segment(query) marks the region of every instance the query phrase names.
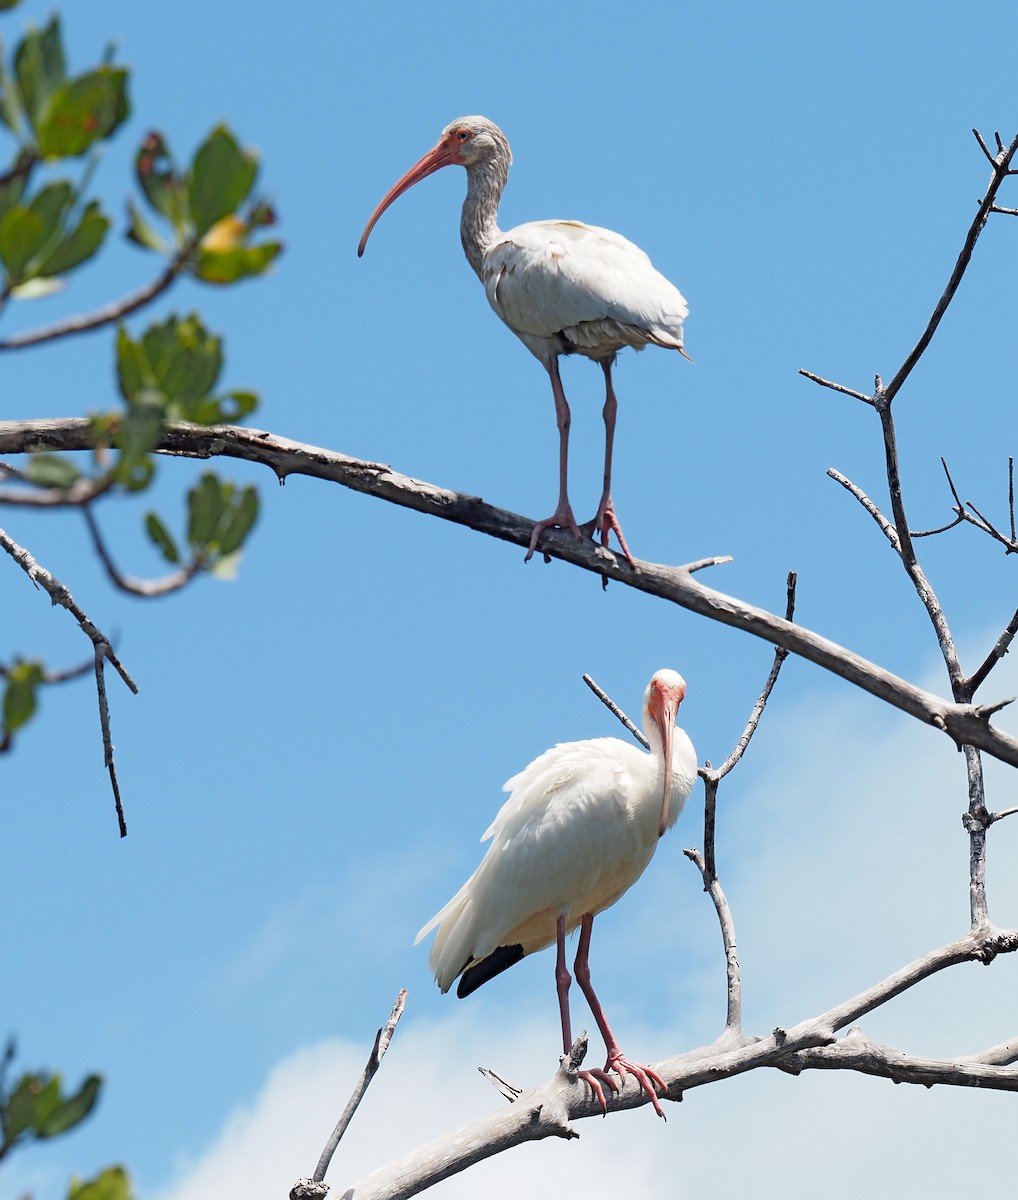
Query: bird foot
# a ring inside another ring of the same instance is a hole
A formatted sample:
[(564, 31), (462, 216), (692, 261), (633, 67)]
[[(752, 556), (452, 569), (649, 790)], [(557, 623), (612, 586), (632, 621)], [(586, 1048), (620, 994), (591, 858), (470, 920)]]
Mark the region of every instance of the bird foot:
[(617, 1094), (619, 1090), (619, 1085), (610, 1075), (598, 1068), (576, 1071), (576, 1077), (585, 1081), (591, 1088), (600, 1105), (603, 1115), (607, 1115), (607, 1102), (602, 1084), (606, 1086), (613, 1094)]
[(635, 567), (635, 562), (629, 550), (615, 512), (613, 501), (610, 494), (602, 499), (597, 513), (593, 519), (581, 526), (582, 531), (588, 536), (596, 540), (599, 533), (602, 546), (607, 547), (610, 534), (614, 531), (623, 554), (630, 566)]
[(638, 1081), (659, 1116), (663, 1119), (667, 1119), (659, 1101), (657, 1088), (663, 1092), (667, 1090), (667, 1085), (660, 1075), (649, 1066), (642, 1066), (631, 1062), (619, 1052), (608, 1058), (604, 1072), (597, 1073), (605, 1079), (605, 1072), (614, 1071), (624, 1083), (627, 1074), (632, 1074)]
[(536, 522), (533, 529), (527, 553), (524, 561), (528, 562), (536, 551), (541, 534), (548, 528), (569, 529), (577, 539), (581, 537), (581, 531), (577, 524), (570, 505), (567, 500), (564, 505), (560, 503), (554, 514), (549, 518)]

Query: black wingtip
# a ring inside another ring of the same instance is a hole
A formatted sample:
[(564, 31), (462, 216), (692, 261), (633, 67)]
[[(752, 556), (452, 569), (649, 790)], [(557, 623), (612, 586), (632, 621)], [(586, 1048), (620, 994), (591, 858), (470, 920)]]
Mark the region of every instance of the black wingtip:
[(461, 975), (456, 993), (458, 998), (465, 998), (486, 982), (509, 968), (524, 957), (524, 951), (521, 943), (516, 945), (499, 947), (483, 959), (472, 964)]

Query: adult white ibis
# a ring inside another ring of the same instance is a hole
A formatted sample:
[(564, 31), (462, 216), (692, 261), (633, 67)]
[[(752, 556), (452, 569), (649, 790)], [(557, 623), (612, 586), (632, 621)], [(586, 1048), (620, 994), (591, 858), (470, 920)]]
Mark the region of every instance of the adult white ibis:
[(580, 927), (574, 972), (604, 1039), (607, 1052), (606, 1068), (579, 1071), (606, 1110), (603, 1085), (619, 1090), (609, 1071), (623, 1079), (633, 1073), (660, 1115), (664, 1116), (655, 1088), (665, 1083), (650, 1067), (636, 1065), (623, 1055), (591, 985), (588, 958), (594, 916), (615, 903), (644, 872), (662, 835), (673, 826), (696, 778), (696, 754), (687, 734), (673, 723), (687, 688), (682, 677), (673, 670), (659, 670), (652, 678), (643, 697), (643, 724), (651, 749), (649, 754), (613, 737), (560, 744), (540, 756), (504, 786), (510, 795), (482, 839), (492, 842), (480, 866), (454, 897), (418, 933), (415, 944), (437, 927), (428, 962), (443, 993), (460, 977), (457, 996), (464, 997), (526, 955), (557, 943), (556, 979), (564, 1054), (572, 1045), (568, 994), (571, 978), (566, 965), (565, 936)]
[(482, 116), (466, 116), (447, 125), (435, 147), (420, 159), (390, 190), (375, 209), (363, 233), (358, 250), (359, 257), (378, 218), (404, 191), (442, 167), (459, 163), (467, 170), (467, 193), (461, 216), (461, 240), (469, 263), (479, 277), (494, 311), (544, 365), (550, 375), (560, 440), (558, 505), (551, 517), (535, 523), (526, 559), (532, 556), (542, 532), (549, 527), (567, 528), (580, 535), (566, 491), (570, 413), (559, 374), (558, 356), (577, 353), (599, 362), (605, 375), (605, 449), (603, 491), (596, 516), (584, 528), (607, 544), (610, 531), (614, 531), (629, 562), (633, 563), (614, 509), (611, 490), (612, 455), (617, 405), (610, 372), (618, 350), (629, 345), (640, 351), (647, 343), (675, 350), (687, 358), (683, 346), (683, 323), (689, 309), (681, 293), (653, 267), (645, 252), (613, 231), (568, 220), (528, 222), (503, 233), (497, 225), (497, 210), (511, 161), (510, 145), (499, 127)]

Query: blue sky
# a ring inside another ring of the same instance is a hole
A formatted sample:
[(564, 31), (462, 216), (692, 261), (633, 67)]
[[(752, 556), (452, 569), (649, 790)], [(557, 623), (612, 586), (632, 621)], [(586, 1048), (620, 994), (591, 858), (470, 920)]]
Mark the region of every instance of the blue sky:
[[(690, 300), (687, 342), (695, 367), (655, 350), (619, 360), (615, 499), (634, 554), (665, 563), (731, 553), (709, 583), (780, 611), (786, 571), (798, 570), (801, 620), (893, 670), (943, 692), (932, 631), (874, 524), (824, 472), (835, 465), (884, 503), (879, 429), (870, 409), (801, 380), (802, 366), (861, 390), (898, 367), (939, 296), (989, 172), (969, 129), (1011, 137), (1018, 125), (1012, 78), (991, 60), (1018, 32), (1013, 5), (763, 4), (540, 5), (246, 6), (181, 0), (155, 22), (150, 6), (100, 0), (63, 15), (74, 68), (89, 66), (113, 36), (132, 71), (133, 117), (106, 154), (94, 186), (119, 216), (140, 137), (161, 128), (182, 160), (221, 119), (262, 154), (261, 187), (278, 206), (286, 252), (269, 278), (221, 292), (184, 282), (129, 327), (194, 307), (227, 341), (226, 385), (260, 390), (258, 427), (369, 459), (537, 518), (554, 504), (556, 447), (550, 390), (542, 368), (493, 316), (458, 244), (463, 175), (450, 169), (422, 183), (384, 215), (359, 262), (356, 241), (377, 200), (458, 114), (483, 112), (504, 127), (515, 153), (500, 223), (564, 216), (610, 227), (638, 242)], [(771, 661), (766, 645), (559, 564), (523, 563), (519, 550), (324, 484), (225, 465), (223, 474), (260, 485), (264, 512), (235, 584), (201, 581), (182, 596), (147, 604), (113, 593), (87, 551), (80, 519), (7, 510), (0, 522), (63, 580), (118, 646), (142, 690), (136, 699), (111, 680), (113, 726), (130, 834), (118, 841), (89, 681), (53, 691), (3, 767), (6, 958), (0, 1009), (27, 1065), (107, 1076), (101, 1109), (78, 1134), (10, 1160), (3, 1192), (63, 1196), (68, 1175), (123, 1160), (146, 1197), (200, 1200), (214, 1169), (249, 1167), (256, 1181), (307, 1174), (398, 987), (410, 987), (410, 1005), (369, 1104), (329, 1178), (344, 1183), (383, 1160), (393, 1111), (409, 1146), (497, 1103), (472, 1068), (480, 1061), (538, 1083), (556, 1066), (557, 1040), (551, 959), (538, 955), (464, 1003), (439, 995), (412, 935), (473, 869), (504, 780), (553, 742), (620, 731), (579, 681), (589, 671), (632, 713), (653, 670), (673, 665), (690, 683), (682, 718), (702, 759), (722, 760), (738, 735)], [(721, 794), (720, 866), (735, 909), (753, 1032), (820, 1011), (964, 929), (967, 920), (962, 763), (948, 746), (807, 664), (789, 662), (757, 744)], [(641, 1194), (698, 1186), (717, 1146), (743, 1145), (758, 1195), (816, 1194), (807, 1171), (835, 1145), (852, 1150), (827, 1196), (854, 1195), (875, 1165), (891, 1186), (908, 1169), (930, 1197), (958, 1193), (938, 1151), (959, 1121), (1003, 1131), (1004, 1097), (910, 1092), (871, 1080), (763, 1078), (691, 1095), (663, 1130), (646, 1111), (584, 1129), (580, 1144), (509, 1155), (483, 1178), (514, 1193), (567, 1167), (575, 1184), (638, 1149)], [(912, 525), (930, 528), (950, 517), (941, 454), (967, 497), (1005, 521), (1007, 454), (1012, 452), (1015, 220), (995, 217), (939, 336), (896, 404)], [(700, 791), (640, 885), (597, 924), (591, 964), (625, 1048), (650, 1058), (710, 1041), (723, 1019), (724, 977), (715, 921), (680, 847), (702, 842)], [(866, 1023), (871, 1035), (920, 1053), (966, 1054), (1011, 1035), (1015, 965), (962, 970)], [(75, 415), (115, 404), (110, 331), (4, 358), (3, 416)], [(1014, 610), (1013, 564), (967, 529), (922, 547), (971, 669)], [(1, 657), (42, 652), (55, 667), (83, 659), (82, 635), (9, 565), (0, 577)], [(7, 310), (4, 333), (91, 309), (152, 279), (159, 264), (119, 239), (58, 298)], [(600, 372), (568, 361), (562, 375), (573, 406), (572, 497), (579, 513), (595, 509), (601, 476)], [(125, 571), (162, 573), (140, 532), (145, 503), (116, 498), (100, 514)], [(990, 897), (998, 924), (1018, 924), (1013, 831), (993, 830)], [(163, 462), (154, 501), (172, 525), (199, 465)], [(29, 0), (0, 26), (8, 45), (49, 7)], [(992, 807), (1014, 804), (1010, 777), (991, 772)], [(987, 699), (1018, 690), (1013, 675), (990, 684)], [(803, 1162), (802, 1190), (781, 1165)]]

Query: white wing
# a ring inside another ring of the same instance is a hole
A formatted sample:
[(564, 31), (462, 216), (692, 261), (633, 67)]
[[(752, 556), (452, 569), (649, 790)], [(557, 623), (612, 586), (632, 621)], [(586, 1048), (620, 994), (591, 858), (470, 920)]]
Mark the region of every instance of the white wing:
[(640, 348), (649, 342), (679, 350), (683, 345), (682, 325), (689, 309), (679, 290), (655, 269), (642, 249), (612, 231), (571, 221), (528, 222), (509, 231), (486, 250), (482, 266), (482, 278), (488, 300), (497, 314), (545, 362), (548, 351), (539, 340), (563, 337), (568, 347), (594, 357), (605, 356), (627, 344)]
[(652, 756), (616, 739), (607, 738), (559, 745), (539, 757), (505, 785), (511, 794), (484, 837), (493, 841), (481, 865), (460, 891), (418, 934), (417, 941), (439, 925), (429, 962), (444, 992), (469, 961), (485, 957), (500, 945), (521, 944), (527, 954), (553, 942), (558, 915), (565, 915), (568, 929), (576, 926), (585, 912), (597, 913), (613, 903), (641, 876), (657, 845), (656, 804), (639, 805), (645, 794), (653, 794), (660, 773)]

